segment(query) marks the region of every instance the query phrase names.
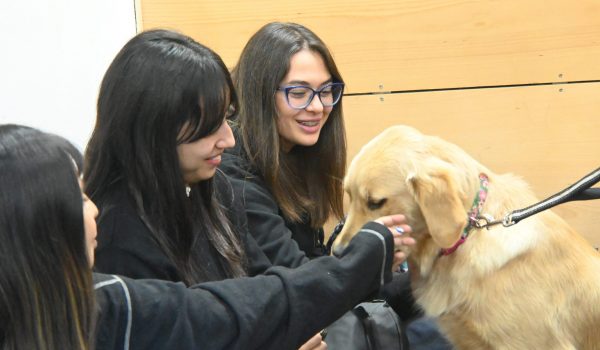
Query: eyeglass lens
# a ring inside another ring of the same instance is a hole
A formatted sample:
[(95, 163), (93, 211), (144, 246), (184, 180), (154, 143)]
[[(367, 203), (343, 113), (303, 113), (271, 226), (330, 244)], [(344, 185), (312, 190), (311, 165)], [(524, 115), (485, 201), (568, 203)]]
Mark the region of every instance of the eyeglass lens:
[(288, 102), (292, 108), (304, 108), (308, 106), (315, 94), (318, 94), (321, 102), (325, 107), (330, 107), (336, 104), (339, 100), (343, 89), (343, 85), (335, 85), (331, 84), (325, 86), (319, 90), (316, 91), (309, 87), (303, 86), (294, 87), (287, 89), (287, 98)]

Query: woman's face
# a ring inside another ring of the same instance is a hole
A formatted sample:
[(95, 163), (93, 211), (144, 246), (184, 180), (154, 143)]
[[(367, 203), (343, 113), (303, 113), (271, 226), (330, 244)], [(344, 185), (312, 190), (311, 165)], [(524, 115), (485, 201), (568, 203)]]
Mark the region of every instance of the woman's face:
[(98, 215), (98, 209), (93, 201), (82, 191), (83, 205), (83, 215), (84, 223), (85, 237), (88, 259), (89, 259), (90, 267), (94, 265), (94, 258), (95, 256), (94, 251), (97, 246), (96, 235), (97, 237), (97, 230), (96, 219)]
[(231, 129), (226, 120), (224, 119), (223, 123), (216, 132), (191, 143), (185, 143), (177, 146), (177, 150), (180, 167), (186, 184), (190, 185), (213, 177), (217, 168), (221, 162), (221, 156), (225, 149), (235, 146), (235, 140)]
[[(278, 118), (277, 127), (280, 138), (282, 149), (287, 152), (296, 145), (311, 146), (317, 143), (321, 130), (328, 118), (332, 108), (323, 106), (318, 96), (314, 96), (310, 104), (305, 109), (293, 109), (287, 103), (284, 91), (277, 91), (275, 100)], [(308, 49), (303, 49), (291, 57), (289, 70), (279, 87), (294, 86), (308, 86), (315, 90), (331, 82), (331, 75), (327, 68), (321, 55)]]

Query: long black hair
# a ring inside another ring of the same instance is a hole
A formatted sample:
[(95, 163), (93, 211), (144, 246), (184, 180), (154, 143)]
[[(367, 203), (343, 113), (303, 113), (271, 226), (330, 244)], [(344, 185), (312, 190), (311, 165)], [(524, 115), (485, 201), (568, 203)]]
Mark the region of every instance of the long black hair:
[(90, 349), (92, 345), (92, 334), (94, 314), (94, 302), (90, 263), (87, 254), (84, 230), (82, 193), (78, 182), (77, 163), (81, 164), (81, 155), (67, 140), (25, 126), (11, 125), (0, 125), (0, 349)]
[(309, 50), (320, 55), (332, 77), (332, 82), (344, 82), (330, 52), (325, 44), (315, 33), (300, 24), (273, 22), (264, 26), (252, 36), (243, 50), (238, 63), (232, 73), (235, 85), (239, 95), (240, 105), (237, 120), (243, 147), (251, 163), (259, 172), (275, 197), (285, 217), (292, 222), (304, 221), (308, 217), (312, 226), (317, 228), (323, 225), (332, 213), (340, 219), (343, 215), (343, 190), (342, 181), (345, 174), (346, 162), (346, 141), (342, 107), (343, 98), (334, 106), (316, 144), (309, 147), (294, 147), (289, 153), (285, 153), (280, 146), (277, 128), (277, 112), (275, 100), (275, 92), (289, 71), (291, 57), (302, 50)]
[(115, 183), (123, 181), (135, 203), (137, 212), (152, 232), (153, 238), (177, 267), (184, 282), (189, 284), (207, 280), (201, 257), (195, 257), (194, 243), (201, 237), (208, 239), (229, 278), (244, 275), (244, 255), (240, 243), (216, 198), (212, 179), (191, 184), (190, 198), (186, 198), (186, 189), (176, 150), (179, 144), (193, 142), (213, 133), (222, 125), (228, 111), (237, 109), (237, 99), (229, 73), (224, 63), (216, 53), (187, 36), (169, 30), (152, 30), (138, 34), (125, 45), (112, 62), (102, 81), (98, 100), (96, 125), (86, 150), (84, 176), (87, 194), (102, 207), (103, 198)]

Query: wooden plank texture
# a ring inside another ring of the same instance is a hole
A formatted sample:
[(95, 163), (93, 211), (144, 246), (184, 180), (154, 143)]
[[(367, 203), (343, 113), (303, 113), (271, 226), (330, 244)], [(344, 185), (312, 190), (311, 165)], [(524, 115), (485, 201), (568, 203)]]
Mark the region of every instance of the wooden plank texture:
[(141, 0), (140, 14), (141, 28), (166, 27), (180, 30), (217, 51), (230, 67), (234, 65), (243, 46), (251, 35), (264, 24), (271, 21), (293, 21), (307, 25), (323, 38), (330, 47), (348, 84), (346, 91), (350, 93), (478, 86), (486, 86), (600, 79), (600, 0), (513, 0), (491, 1), (441, 0), (368, 1), (358, 0), (305, 1), (241, 0)]
[[(140, 29), (163, 27), (180, 30), (217, 51), (229, 67), (233, 67), (244, 44), (258, 28), (270, 21), (293, 21), (306, 25), (322, 37), (329, 46), (347, 83), (346, 93), (376, 93), (371, 95), (344, 97), (350, 156), (361, 146), (387, 126), (399, 123), (412, 125), (429, 134), (436, 134), (457, 144), (496, 172), (511, 172), (523, 176), (541, 198), (551, 195), (600, 165), (600, 10), (599, 0), (487, 0), (483, 1), (445, 0), (364, 1), (360, 0), (303, 1), (241, 0), (139, 0), (138, 19)], [(596, 225), (600, 217), (600, 201), (561, 204), (556, 210), (595, 245), (600, 245), (600, 233)], [(551, 85), (451, 90), (455, 88), (534, 84), (558, 83)], [(414, 90), (443, 90), (417, 93), (405, 93)], [(565, 82), (588, 81), (593, 83), (565, 84)], [(404, 91), (398, 94), (378, 94), (389, 91)]]
[[(387, 127), (396, 124), (405, 124), (413, 126), (427, 134), (437, 135), (458, 145), (479, 161), (498, 173), (510, 172), (523, 177), (541, 199), (552, 195), (600, 166), (600, 83), (449, 91), (440, 92), (355, 96), (344, 97), (344, 107), (350, 159), (356, 154), (360, 147)], [(600, 246), (600, 200), (562, 204), (554, 210), (569, 222), (594, 245)]]

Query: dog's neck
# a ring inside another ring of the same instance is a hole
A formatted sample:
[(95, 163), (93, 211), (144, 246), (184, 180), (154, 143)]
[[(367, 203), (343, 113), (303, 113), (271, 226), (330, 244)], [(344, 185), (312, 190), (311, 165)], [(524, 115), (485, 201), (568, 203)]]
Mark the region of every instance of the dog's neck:
[(456, 251), (467, 239), (471, 230), (475, 227), (480, 217), (482, 210), (484, 204), (487, 197), (488, 189), (488, 176), (482, 172), (479, 176), (480, 187), (474, 199), (470, 210), (467, 214), (468, 218), (468, 224), (463, 230), (460, 238), (452, 247), (448, 248), (441, 248), (439, 255), (449, 255)]

